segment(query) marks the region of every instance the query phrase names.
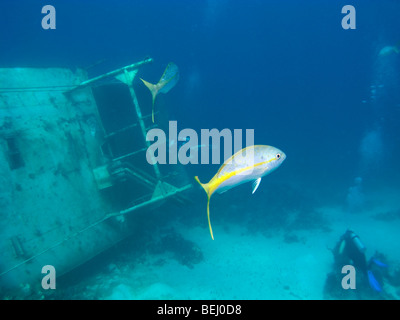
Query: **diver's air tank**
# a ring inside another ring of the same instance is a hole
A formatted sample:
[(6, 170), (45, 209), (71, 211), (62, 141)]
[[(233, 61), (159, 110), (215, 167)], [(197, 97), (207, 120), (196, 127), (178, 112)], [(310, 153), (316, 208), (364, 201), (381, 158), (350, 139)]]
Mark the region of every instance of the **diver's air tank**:
[(352, 230), (348, 230), (349, 234), (349, 241), (351, 241), (359, 251), (360, 253), (364, 253), (366, 249), (366, 248), (361, 241), (358, 235), (353, 232)]

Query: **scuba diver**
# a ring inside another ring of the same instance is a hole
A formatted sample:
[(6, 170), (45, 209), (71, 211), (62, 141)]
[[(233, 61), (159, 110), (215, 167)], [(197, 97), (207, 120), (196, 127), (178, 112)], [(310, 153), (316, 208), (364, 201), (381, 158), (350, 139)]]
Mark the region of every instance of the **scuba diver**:
[(361, 298), (366, 295), (372, 295), (381, 294), (383, 290), (381, 284), (383, 280), (383, 274), (386, 270), (388, 265), (377, 259), (385, 258), (380, 254), (376, 253), (371, 259), (367, 260), (365, 253), (366, 248), (356, 233), (349, 228), (341, 237), (332, 252), (334, 256), (335, 272), (329, 274), (325, 286), (325, 291), (332, 294), (334, 292), (340, 296), (344, 295), (343, 291), (349, 291), (341, 289), (341, 279), (345, 276), (341, 272), (343, 266), (348, 265), (352, 265), (356, 271), (356, 279), (357, 289), (355, 293), (358, 298)]

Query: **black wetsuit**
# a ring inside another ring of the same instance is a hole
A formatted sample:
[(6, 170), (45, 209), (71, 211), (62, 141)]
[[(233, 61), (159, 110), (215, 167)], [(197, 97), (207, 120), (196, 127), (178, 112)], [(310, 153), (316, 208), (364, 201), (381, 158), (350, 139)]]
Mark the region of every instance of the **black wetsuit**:
[[(366, 256), (364, 251), (359, 249), (353, 240), (355, 237), (359, 237), (353, 232), (348, 229), (342, 236), (338, 244), (337, 248), (337, 252), (335, 252), (335, 260), (337, 258), (341, 261), (341, 265), (343, 265), (343, 259), (346, 259), (348, 263), (354, 266), (358, 270), (366, 274), (368, 269)], [(339, 252), (339, 249), (342, 244), (342, 241), (346, 241), (345, 242), (344, 248), (342, 253)], [(336, 257), (340, 254), (342, 257)]]

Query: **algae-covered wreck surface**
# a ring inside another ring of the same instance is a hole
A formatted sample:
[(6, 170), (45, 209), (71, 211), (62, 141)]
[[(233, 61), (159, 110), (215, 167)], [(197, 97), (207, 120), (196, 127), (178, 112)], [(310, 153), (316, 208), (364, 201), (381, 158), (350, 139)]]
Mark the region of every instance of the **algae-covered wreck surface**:
[[(126, 226), (125, 214), (150, 206), (156, 206), (169, 197), (178, 198), (180, 192), (188, 189), (190, 185), (177, 187), (167, 182), (168, 178), (160, 180), (162, 173), (154, 171), (151, 165), (144, 165), (146, 145), (144, 131), (146, 118), (135, 113), (141, 110), (136, 99), (125, 99), (126, 109), (130, 112), (131, 123), (125, 127), (115, 128), (113, 132), (107, 132), (96, 100), (101, 96), (114, 94), (108, 85), (98, 85), (93, 89), (85, 71), (78, 69), (74, 71), (66, 68), (5, 68), (0, 70), (0, 202), (2, 218), (0, 222), (0, 249), (2, 253), (0, 264), (0, 282), (3, 297), (22, 298), (29, 297), (41, 284), (43, 266), (53, 265), (58, 276), (68, 272), (124, 238), (133, 231)], [(137, 64), (103, 77), (129, 72), (136, 74)], [(124, 84), (112, 83), (111, 88), (117, 87), (129, 97), (129, 90), (134, 91)], [(130, 139), (129, 147), (120, 148), (119, 140)]]

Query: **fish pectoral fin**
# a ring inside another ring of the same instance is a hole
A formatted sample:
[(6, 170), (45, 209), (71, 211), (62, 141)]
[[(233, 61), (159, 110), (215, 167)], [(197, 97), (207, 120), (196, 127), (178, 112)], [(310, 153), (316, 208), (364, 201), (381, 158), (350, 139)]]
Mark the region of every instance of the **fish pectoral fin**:
[(252, 194), (254, 194), (258, 188), (260, 184), (261, 180), (261, 177), (260, 177), (254, 181), (252, 185)]

